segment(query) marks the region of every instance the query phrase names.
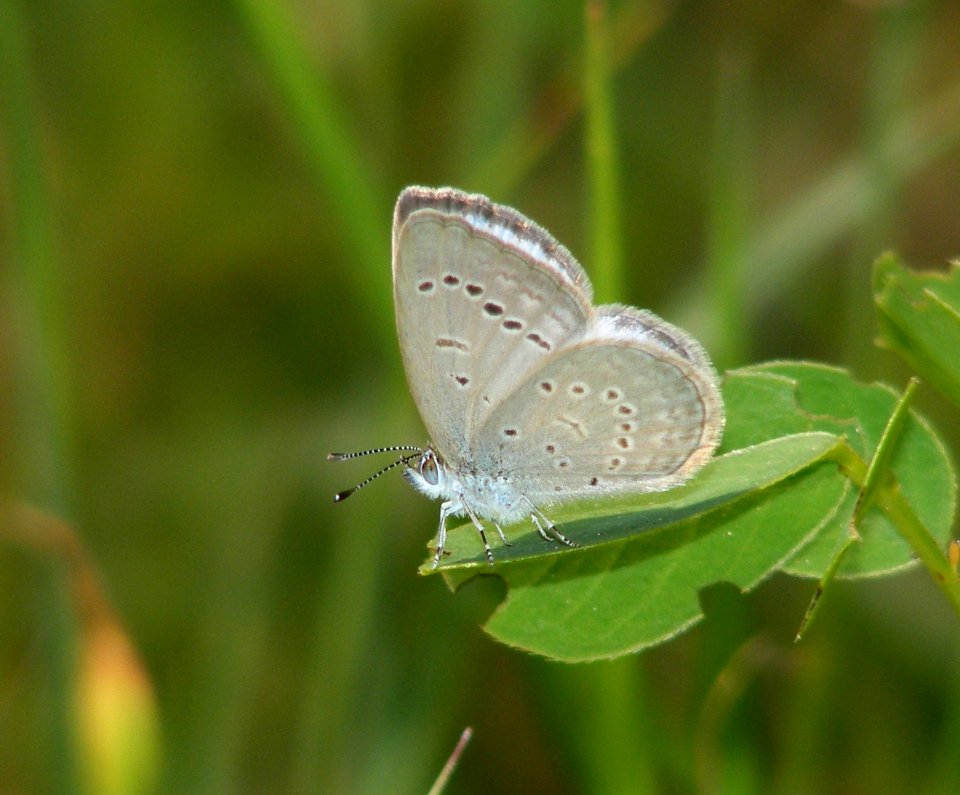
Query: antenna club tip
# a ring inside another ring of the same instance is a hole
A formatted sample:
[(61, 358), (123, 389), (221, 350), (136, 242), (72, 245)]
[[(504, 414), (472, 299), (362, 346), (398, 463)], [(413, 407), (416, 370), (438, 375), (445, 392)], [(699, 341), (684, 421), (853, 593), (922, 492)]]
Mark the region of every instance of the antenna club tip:
[(421, 448), (412, 446), (399, 445), (352, 453), (345, 453), (331, 452), (327, 454), (327, 461), (342, 461), (372, 454), (397, 451), (404, 451), (408, 454), (382, 468), (351, 488), (340, 492), (334, 495), (334, 502), (341, 502), (354, 493), (378, 478), (385, 473), (401, 465), (408, 465), (412, 459), (422, 454)]

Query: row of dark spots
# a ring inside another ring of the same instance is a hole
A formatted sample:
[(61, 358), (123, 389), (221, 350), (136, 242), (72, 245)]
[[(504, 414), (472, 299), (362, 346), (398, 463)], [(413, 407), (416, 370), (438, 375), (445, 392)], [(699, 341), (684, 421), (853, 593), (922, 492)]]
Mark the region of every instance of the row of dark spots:
[[(452, 287), (458, 287), (462, 279), (454, 274), (449, 273), (444, 275), (442, 280), (445, 286)], [(483, 286), (471, 283), (466, 283), (464, 289), (472, 297), (476, 297), (480, 295), (484, 292)]]
[[(627, 437), (623, 436), (616, 439), (616, 445), (623, 449), (629, 449), (631, 445), (631, 440)], [(502, 432), (506, 437), (516, 437), (520, 434), (516, 428), (504, 428)], [(551, 455), (556, 454), (556, 446), (549, 442), (545, 447), (546, 452)], [(458, 382), (464, 384), (469, 380), (464, 377), (457, 377)]]
[[(545, 447), (546, 452), (551, 455), (556, 454), (556, 446), (549, 442)], [(566, 459), (562, 459), (557, 462), (558, 468), (567, 468), (570, 462)], [(597, 477), (592, 477), (588, 484), (591, 486), (596, 486), (600, 483)], [(615, 459), (617, 463), (616, 465), (619, 465), (619, 459)]]
[[(464, 289), (471, 297), (478, 297), (485, 291), (482, 285), (467, 283)], [(447, 273), (442, 279), (443, 284), (449, 287), (457, 287), (461, 282), (460, 277), (454, 274)], [(418, 284), (418, 290), (422, 293), (429, 293), (433, 291), (435, 287), (435, 283), (431, 280), (424, 280)]]
[[(630, 438), (622, 435), (615, 440), (615, 445), (621, 449), (628, 450), (632, 448), (632, 442)], [(545, 447), (546, 452), (550, 455), (556, 454), (556, 448), (554, 444), (547, 444)], [(619, 466), (619, 459), (614, 459), (615, 463), (614, 466)], [(562, 462), (559, 466), (566, 466)], [(506, 430), (505, 433), (509, 433)]]
[[(554, 382), (550, 381), (542, 381), (539, 385), (540, 390), (546, 394), (551, 394), (556, 388)], [(617, 413), (626, 416), (633, 414), (635, 410), (630, 404), (624, 403), (617, 407)], [(604, 397), (607, 402), (612, 402), (620, 399), (621, 395), (619, 391), (612, 389), (608, 389)], [(585, 387), (581, 384), (575, 383), (570, 386), (570, 392), (575, 395), (580, 396), (585, 394)], [(630, 432), (629, 424), (624, 424), (624, 431)]]
[[(482, 308), (490, 317), (498, 317), (504, 314), (505, 310), (504, 306), (493, 301), (487, 301)], [(551, 344), (539, 334), (531, 331), (526, 338), (532, 343), (547, 351), (552, 349)], [(520, 331), (523, 327), (522, 321), (513, 318), (509, 318), (503, 321), (503, 327), (509, 331)], [(477, 297), (485, 291), (481, 285), (467, 283), (464, 288), (470, 296)], [(442, 280), (445, 285), (452, 287), (459, 286), (461, 278), (453, 274), (445, 274)], [(436, 285), (432, 280), (425, 280), (418, 284), (418, 290), (422, 293), (431, 293)]]
[[(544, 350), (550, 351), (552, 347), (550, 343), (538, 333), (532, 332), (526, 335), (526, 339), (535, 344)], [(493, 317), (499, 317), (505, 312), (505, 308), (500, 304), (490, 301), (488, 301), (483, 308), (486, 313)], [(523, 326), (522, 322), (515, 319), (509, 318), (503, 321), (503, 327), (510, 331), (519, 331)]]
[[(551, 455), (556, 454), (556, 446), (549, 442), (545, 447), (546, 452)], [(562, 459), (557, 462), (557, 466), (562, 469), (568, 468), (569, 464), (569, 459)], [(588, 483), (589, 486), (597, 486), (600, 480), (596, 477), (592, 477)], [(614, 466), (619, 466), (620, 462), (619, 459), (614, 459)]]
[[(581, 382), (572, 382), (567, 388), (570, 396), (576, 398), (580, 398), (589, 393), (589, 387), (585, 384)], [(540, 381), (538, 386), (541, 391), (547, 395), (551, 394), (556, 388), (556, 383), (551, 380)]]

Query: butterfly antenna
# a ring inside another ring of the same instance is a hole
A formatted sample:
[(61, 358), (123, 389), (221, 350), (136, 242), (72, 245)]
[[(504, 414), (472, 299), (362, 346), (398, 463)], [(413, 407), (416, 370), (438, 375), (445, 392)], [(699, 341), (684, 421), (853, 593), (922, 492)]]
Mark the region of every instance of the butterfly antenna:
[(362, 451), (342, 453), (332, 452), (327, 455), (327, 459), (331, 461), (341, 461), (373, 454), (378, 454), (387, 452), (406, 451), (415, 451), (418, 453), (422, 452), (420, 447), (405, 445), (395, 445)]
[(386, 448), (356, 453), (338, 454), (334, 453), (328, 454), (328, 460), (342, 460), (372, 453), (401, 450), (407, 450), (414, 451), (409, 455), (405, 456), (385, 466), (353, 487), (337, 493), (334, 497), (334, 502), (341, 502), (382, 475), (398, 466), (406, 464), (423, 454), (421, 448), (404, 446)]

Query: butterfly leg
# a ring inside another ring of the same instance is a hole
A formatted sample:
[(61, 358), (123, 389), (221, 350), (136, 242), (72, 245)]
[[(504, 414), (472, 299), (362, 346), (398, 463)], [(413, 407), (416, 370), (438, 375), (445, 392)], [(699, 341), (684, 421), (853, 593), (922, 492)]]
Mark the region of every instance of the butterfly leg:
[(540, 536), (546, 541), (553, 541), (554, 539), (549, 535), (548, 535), (536, 514), (531, 513), (530, 516), (531, 521), (533, 522)]
[(484, 547), (488, 563), (494, 564), (494, 556), (487, 540), (484, 527), (476, 514), (470, 506), (460, 496), (460, 502), (478, 532)]
[(440, 507), (440, 517), (437, 535), (437, 544), (434, 559), (432, 564), (432, 568), (437, 568), (444, 552), (446, 537), (446, 521), (448, 517), (452, 512), (454, 507), (452, 501), (444, 501)]
[(535, 506), (527, 498), (527, 502), (530, 506), (532, 510), (530, 517), (536, 528), (539, 534), (544, 540), (551, 541), (557, 541), (571, 548), (575, 548), (580, 546), (578, 543), (573, 541), (563, 534), (552, 521), (551, 521)]
[(497, 522), (493, 522), (493, 523), (504, 546), (512, 546), (511, 542), (509, 542), (504, 533), (501, 527)]

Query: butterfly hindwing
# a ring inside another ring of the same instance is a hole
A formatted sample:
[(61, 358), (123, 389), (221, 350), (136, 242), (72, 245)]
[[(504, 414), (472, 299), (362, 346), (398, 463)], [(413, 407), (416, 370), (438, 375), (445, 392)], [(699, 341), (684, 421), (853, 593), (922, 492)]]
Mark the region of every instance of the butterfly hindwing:
[(595, 494), (659, 491), (679, 484), (703, 464), (718, 443), (724, 419), (715, 375), (700, 346), (684, 333), (652, 315), (625, 307), (602, 307), (584, 339), (550, 357), (539, 370), (531, 374), (491, 416), (475, 443), (480, 453), (479, 464), (484, 471), (504, 472), (517, 489), (538, 505)]

